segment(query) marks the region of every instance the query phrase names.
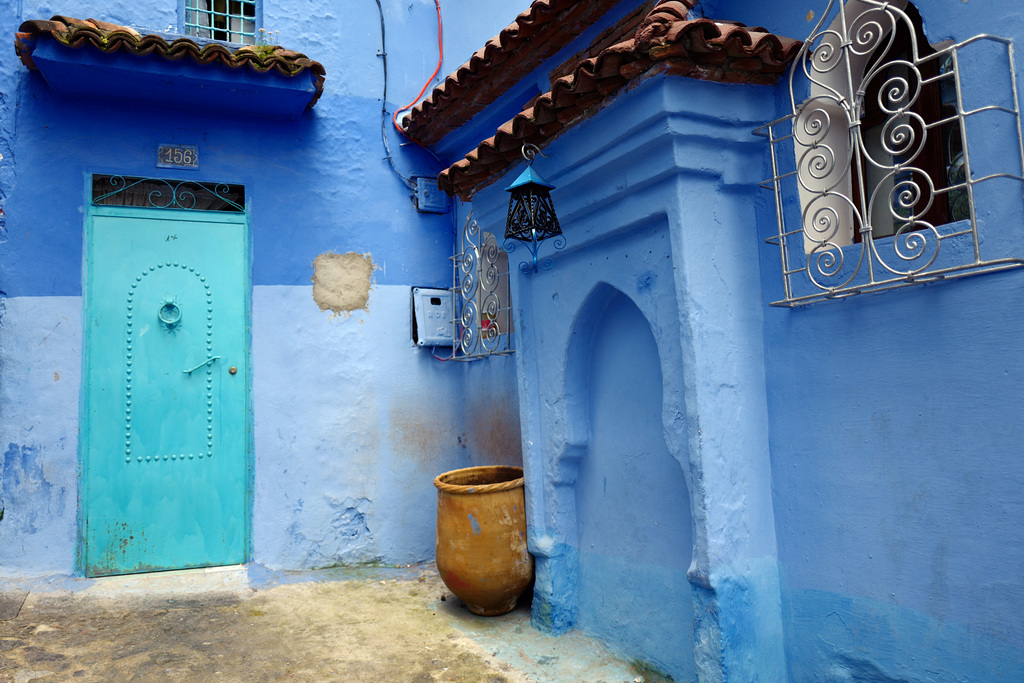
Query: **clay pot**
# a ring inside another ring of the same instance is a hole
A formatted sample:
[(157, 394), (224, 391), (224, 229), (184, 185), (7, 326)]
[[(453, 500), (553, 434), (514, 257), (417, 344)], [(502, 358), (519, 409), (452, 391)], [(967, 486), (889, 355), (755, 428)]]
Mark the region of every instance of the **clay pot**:
[(438, 491), (436, 550), (436, 563), (442, 580), (453, 593), (464, 601), (472, 613), (489, 616), (504, 614), (514, 608), (518, 598), (529, 585), (533, 575), (533, 560), (527, 550), (523, 469), (519, 467), (495, 466), (483, 466), (455, 470), (440, 475), (433, 481)]

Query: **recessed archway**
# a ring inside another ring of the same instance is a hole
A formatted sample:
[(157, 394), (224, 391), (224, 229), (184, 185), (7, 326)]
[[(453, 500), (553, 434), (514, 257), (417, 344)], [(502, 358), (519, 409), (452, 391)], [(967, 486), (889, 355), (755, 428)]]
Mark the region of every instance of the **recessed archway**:
[(599, 286), (584, 305), (574, 327), (585, 332), (572, 341), (575, 370), (568, 374), (567, 394), (576, 396), (575, 429), (586, 447), (579, 449), (575, 486), (576, 535), (579, 545), (577, 627), (603, 638), (628, 655), (640, 656), (682, 680), (693, 677), (693, 604), (687, 574), (693, 554), (693, 527), (688, 489), (682, 468), (666, 445), (662, 411), (663, 397), (662, 367), (656, 339), (644, 314), (630, 298), (612, 286)]

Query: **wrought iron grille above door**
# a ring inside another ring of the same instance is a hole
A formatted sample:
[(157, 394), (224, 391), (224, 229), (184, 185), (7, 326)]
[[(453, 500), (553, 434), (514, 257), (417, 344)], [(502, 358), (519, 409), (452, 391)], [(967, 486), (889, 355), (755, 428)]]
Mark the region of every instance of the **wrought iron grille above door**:
[(218, 211), (245, 213), (245, 186), (225, 183), (205, 183), (194, 181), (114, 175), (92, 175), (92, 204), (98, 206), (122, 206), (143, 208)]

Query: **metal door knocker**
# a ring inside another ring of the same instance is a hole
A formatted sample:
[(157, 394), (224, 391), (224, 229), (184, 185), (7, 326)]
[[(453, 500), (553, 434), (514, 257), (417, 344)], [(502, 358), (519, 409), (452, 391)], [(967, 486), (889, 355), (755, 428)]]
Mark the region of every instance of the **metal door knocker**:
[(172, 297), (165, 298), (158, 312), (158, 316), (161, 322), (168, 328), (173, 328), (181, 322), (182, 314), (181, 310)]

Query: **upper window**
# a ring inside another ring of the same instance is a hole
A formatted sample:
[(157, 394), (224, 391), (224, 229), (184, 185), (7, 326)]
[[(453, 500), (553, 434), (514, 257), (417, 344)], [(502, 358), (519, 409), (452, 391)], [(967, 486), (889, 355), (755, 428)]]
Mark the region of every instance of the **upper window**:
[[(907, 4), (904, 10), (909, 20), (897, 22), (886, 45), (874, 52), (866, 65), (858, 95), (862, 99), (859, 163), (863, 173), (852, 172), (855, 183), (862, 177), (870, 206), (870, 235), (875, 238), (892, 236), (905, 226), (912, 230), (924, 227), (911, 224), (918, 217), (922, 224), (939, 225), (966, 218), (966, 192), (963, 187), (963, 150), (956, 115), (956, 91), (949, 78), (952, 59), (948, 54), (939, 60), (936, 48), (928, 43), (923, 32), (921, 17), (913, 5)], [(886, 200), (894, 187), (926, 184), (934, 191), (921, 193), (913, 205)], [(854, 233), (854, 240), (859, 241), (868, 231)], [(907, 144), (903, 138), (912, 139), (920, 144)], [(854, 197), (861, 188), (854, 186)]]
[[(1010, 41), (986, 35), (932, 46), (926, 41), (921, 14), (906, 0), (832, 0), (793, 66), (789, 81), (791, 114), (754, 131), (770, 139), (773, 177), (764, 185), (775, 191), (779, 233), (768, 241), (781, 246), (785, 297), (774, 304), (788, 306), (1024, 265), (1024, 260), (1005, 254), (983, 259), (977, 205), (1004, 183), (1012, 183), (1019, 197), (1024, 179), (1024, 155)], [(976, 152), (973, 158), (968, 149), (974, 139)]]
[(256, 40), (256, 0), (184, 0), (184, 28), (187, 35), (235, 43), (254, 44)]

